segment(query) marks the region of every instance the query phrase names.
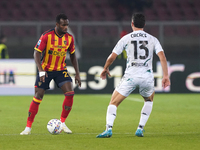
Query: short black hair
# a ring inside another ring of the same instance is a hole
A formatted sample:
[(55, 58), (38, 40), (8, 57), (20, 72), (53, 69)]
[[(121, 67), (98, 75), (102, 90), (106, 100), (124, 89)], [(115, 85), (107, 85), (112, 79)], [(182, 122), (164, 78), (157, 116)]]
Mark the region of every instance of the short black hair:
[(133, 23), (135, 27), (140, 28), (144, 28), (145, 24), (145, 16), (141, 13), (133, 13), (132, 18)]
[(0, 37), (0, 41), (4, 39), (5, 38), (7, 37), (5, 35), (1, 35)]
[(60, 23), (60, 19), (67, 20), (68, 18), (65, 14), (61, 13), (62, 14), (58, 14), (56, 17), (56, 22), (59, 23)]

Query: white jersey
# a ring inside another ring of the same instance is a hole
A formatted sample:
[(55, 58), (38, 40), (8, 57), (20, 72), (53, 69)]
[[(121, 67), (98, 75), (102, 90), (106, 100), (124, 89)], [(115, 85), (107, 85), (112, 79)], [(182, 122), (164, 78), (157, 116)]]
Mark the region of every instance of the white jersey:
[(120, 39), (112, 51), (118, 55), (120, 55), (121, 54), (123, 50), (125, 50), (127, 54), (127, 63), (125, 73), (131, 76), (135, 76), (139, 77), (143, 76), (146, 72), (150, 72), (153, 76), (152, 64), (154, 51), (156, 54), (163, 50), (158, 39), (151, 35), (145, 32), (145, 31), (140, 30), (138, 31), (134, 31), (126, 35)]

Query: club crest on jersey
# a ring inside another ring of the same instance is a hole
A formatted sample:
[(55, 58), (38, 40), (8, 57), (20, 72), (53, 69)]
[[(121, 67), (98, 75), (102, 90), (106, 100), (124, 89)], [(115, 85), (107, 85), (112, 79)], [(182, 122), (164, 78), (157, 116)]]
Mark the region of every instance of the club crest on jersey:
[(41, 86), (42, 82), (38, 82), (38, 85)]
[(64, 41), (65, 46), (67, 43), (67, 41)]

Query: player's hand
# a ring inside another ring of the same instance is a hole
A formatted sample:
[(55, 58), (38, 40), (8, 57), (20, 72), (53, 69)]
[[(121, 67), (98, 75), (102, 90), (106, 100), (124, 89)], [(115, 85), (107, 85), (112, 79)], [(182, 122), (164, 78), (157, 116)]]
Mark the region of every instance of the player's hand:
[(75, 84), (78, 84), (79, 87), (81, 87), (81, 80), (79, 74), (76, 74), (75, 77)]
[(104, 79), (102, 80), (106, 79), (106, 75), (108, 74), (108, 76), (111, 76), (109, 70), (110, 69), (105, 69), (104, 67), (104, 69), (100, 75), (100, 78)]
[(49, 77), (48, 76), (47, 72), (43, 71), (40, 71), (39, 73), (40, 81), (45, 82), (45, 77)]
[(162, 87), (165, 88), (168, 86), (170, 86), (170, 81), (169, 77), (163, 77), (162, 82)]

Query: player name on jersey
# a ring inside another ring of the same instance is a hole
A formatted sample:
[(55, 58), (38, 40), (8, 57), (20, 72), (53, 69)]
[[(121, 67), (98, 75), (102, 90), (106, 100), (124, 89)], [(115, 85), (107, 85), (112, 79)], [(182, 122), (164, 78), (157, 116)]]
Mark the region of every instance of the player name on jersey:
[(135, 34), (131, 34), (132, 39), (134, 37), (147, 37), (146, 34), (142, 33), (133, 33)]

